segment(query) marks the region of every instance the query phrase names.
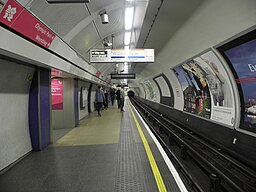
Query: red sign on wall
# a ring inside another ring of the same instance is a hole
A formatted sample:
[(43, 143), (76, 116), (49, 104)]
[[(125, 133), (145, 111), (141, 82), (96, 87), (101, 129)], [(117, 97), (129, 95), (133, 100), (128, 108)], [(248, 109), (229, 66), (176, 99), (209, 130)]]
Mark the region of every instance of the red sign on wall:
[(52, 103), (52, 110), (63, 110), (63, 81), (59, 79), (55, 79), (51, 80), (51, 87)]
[(99, 77), (101, 73), (100, 71), (96, 71), (96, 76)]
[(10, 27), (16, 31), (27, 37), (33, 41), (41, 45), (46, 48), (49, 48), (53, 40), (56, 36), (50, 29), (43, 24), (37, 19), (28, 11), (18, 3), (14, 0), (8, 0), (8, 1), (4, 6), (3, 10), (1, 11), (0, 18), (0, 22)]

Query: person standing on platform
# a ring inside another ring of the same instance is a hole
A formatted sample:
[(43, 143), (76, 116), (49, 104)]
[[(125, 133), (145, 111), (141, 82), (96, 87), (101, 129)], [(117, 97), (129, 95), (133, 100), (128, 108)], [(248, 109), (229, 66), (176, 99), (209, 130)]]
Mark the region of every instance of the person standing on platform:
[(104, 95), (105, 97), (104, 104), (104, 108), (106, 111), (108, 107), (109, 97), (109, 93), (106, 89)]
[(124, 87), (123, 85), (120, 91), (120, 109), (123, 113), (124, 111), (123, 109), (124, 105), (125, 95), (124, 91)]
[(118, 108), (119, 110), (120, 106), (120, 88), (118, 88), (118, 90), (116, 92), (116, 97)]
[(98, 89), (95, 94), (95, 100), (96, 108), (98, 112), (98, 116), (101, 116), (101, 112), (103, 103), (105, 99), (104, 93), (101, 86), (98, 86)]
[(115, 94), (115, 90), (112, 88), (110, 91), (110, 96), (112, 107), (114, 104)]

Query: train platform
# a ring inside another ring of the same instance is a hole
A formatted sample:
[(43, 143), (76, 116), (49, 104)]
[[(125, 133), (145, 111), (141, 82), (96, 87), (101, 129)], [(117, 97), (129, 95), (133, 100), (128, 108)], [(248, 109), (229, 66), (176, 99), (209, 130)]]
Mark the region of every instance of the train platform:
[(129, 101), (129, 99), (126, 99), (125, 106), (125, 112), (120, 112), (116, 106), (111, 106), (106, 110), (103, 111), (101, 117), (97, 116), (97, 112), (94, 112), (84, 119), (80, 121), (80, 125), (70, 131), (47, 148), (39, 152), (31, 152), (16, 164), (0, 176), (0, 192), (122, 192), (154, 192), (158, 191), (162, 192), (169, 191), (174, 192), (187, 191), (179, 176), (162, 148), (134, 108)]

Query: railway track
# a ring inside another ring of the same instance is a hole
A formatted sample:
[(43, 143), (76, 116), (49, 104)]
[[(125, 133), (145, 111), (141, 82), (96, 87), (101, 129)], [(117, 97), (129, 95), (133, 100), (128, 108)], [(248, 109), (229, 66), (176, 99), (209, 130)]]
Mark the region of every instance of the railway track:
[(131, 98), (131, 101), (147, 123), (152, 131), (158, 139), (181, 175), (189, 191), (196, 191), (200, 192), (204, 191), (217, 192), (256, 192), (256, 175), (255, 171), (251, 169), (226, 153), (220, 148), (212, 144), (201, 138), (173, 120), (167, 118), (158, 112), (154, 110), (142, 102), (138, 102), (135, 98)]

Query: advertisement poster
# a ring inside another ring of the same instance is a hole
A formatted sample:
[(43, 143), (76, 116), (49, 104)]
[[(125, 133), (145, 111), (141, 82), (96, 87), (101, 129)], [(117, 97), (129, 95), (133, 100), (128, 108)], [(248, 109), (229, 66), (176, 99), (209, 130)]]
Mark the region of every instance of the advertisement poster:
[(146, 86), (142, 83), (139, 84), (142, 86), (145, 96), (145, 99), (148, 99), (147, 91), (146, 90)]
[(148, 80), (144, 81), (144, 84), (146, 88), (147, 98), (148, 99), (155, 101), (156, 99), (156, 94), (154, 89), (150, 81), (151, 80)]
[(242, 93), (240, 93), (242, 100), (242, 123), (241, 127), (256, 133), (256, 39), (253, 39), (230, 49), (225, 51), (224, 54), (226, 55), (234, 69), (237, 77), (236, 81)]
[(52, 110), (63, 110), (63, 81), (59, 79), (55, 79), (51, 80), (51, 87), (52, 103)]
[(175, 68), (173, 70), (177, 77), (181, 85), (183, 91), (184, 97), (184, 111), (190, 112), (217, 122), (228, 125), (233, 126), (235, 117), (234, 100), (231, 85), (226, 72), (222, 64), (213, 52), (209, 50), (209, 52), (203, 54), (187, 62), (182, 65)]
[(174, 68), (173, 70), (179, 81), (180, 82), (184, 97), (184, 106), (183, 110), (190, 113), (195, 114), (196, 114), (205, 118), (210, 119), (211, 111), (211, 105), (210, 94), (207, 82), (205, 78), (206, 74), (205, 73), (196, 61), (192, 60), (186, 63), (185, 63), (180, 66)]
[(235, 116), (235, 112), (234, 97), (232, 93), (232, 87), (228, 78), (228, 75), (223, 66), (223, 65), (217, 57), (212, 51), (210, 51), (194, 59), (201, 67), (204, 70), (205, 74), (205, 78), (208, 85), (211, 97), (211, 120), (224, 124), (232, 126), (234, 125)]
[(82, 87), (81, 90), (81, 98), (80, 103), (81, 103), (80, 107), (81, 109), (85, 109), (87, 105), (87, 101), (88, 91), (86, 87)]

